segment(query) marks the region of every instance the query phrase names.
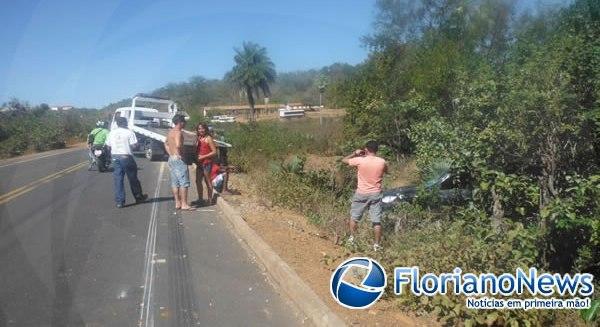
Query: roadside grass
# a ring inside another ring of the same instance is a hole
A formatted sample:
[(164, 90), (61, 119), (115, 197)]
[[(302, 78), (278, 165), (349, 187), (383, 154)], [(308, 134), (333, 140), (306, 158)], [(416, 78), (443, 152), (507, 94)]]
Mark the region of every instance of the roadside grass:
[(255, 170), (261, 170), (268, 166), (270, 162), (281, 162), (290, 155), (305, 155), (309, 154), (326, 155), (335, 155), (341, 150), (336, 147), (342, 140), (342, 124), (340, 119), (300, 119), (287, 121), (263, 121), (250, 124), (243, 124), (237, 123), (233, 125), (223, 124), (215, 127), (223, 130), (227, 141), (235, 145), (231, 150), (231, 163), (244, 172), (249, 172)]
[(255, 187), (270, 204), (292, 209), (305, 215), (310, 222), (337, 235), (343, 232), (346, 202), (352, 187), (353, 175), (338, 163), (334, 163), (336, 169), (307, 170), (305, 167), (307, 156), (324, 157), (340, 156), (342, 152), (343, 126), (342, 120), (337, 118), (305, 119), (285, 121), (263, 121), (250, 124), (238, 124), (231, 126), (223, 125), (226, 141), (234, 144), (230, 156), (230, 162), (242, 172), (247, 173), (255, 183)]

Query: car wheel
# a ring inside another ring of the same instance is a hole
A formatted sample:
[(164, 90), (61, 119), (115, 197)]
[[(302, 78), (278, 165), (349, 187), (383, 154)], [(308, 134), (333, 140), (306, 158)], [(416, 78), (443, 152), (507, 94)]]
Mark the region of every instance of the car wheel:
[(157, 145), (155, 141), (151, 141), (147, 143), (146, 144), (145, 151), (145, 155), (148, 160), (153, 161), (157, 161), (161, 159), (162, 157), (162, 153), (156, 149)]

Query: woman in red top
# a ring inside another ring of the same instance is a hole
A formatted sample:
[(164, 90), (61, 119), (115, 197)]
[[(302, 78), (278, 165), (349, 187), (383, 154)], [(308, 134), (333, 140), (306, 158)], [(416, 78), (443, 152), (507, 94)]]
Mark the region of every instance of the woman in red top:
[(196, 184), (198, 195), (198, 203), (202, 205), (203, 188), (202, 183), (203, 179), (207, 187), (208, 203), (212, 204), (213, 189), (211, 179), (211, 172), (213, 163), (213, 159), (217, 152), (215, 142), (210, 134), (208, 126), (203, 123), (199, 123), (196, 129), (197, 135), (197, 156), (198, 154), (196, 165)]

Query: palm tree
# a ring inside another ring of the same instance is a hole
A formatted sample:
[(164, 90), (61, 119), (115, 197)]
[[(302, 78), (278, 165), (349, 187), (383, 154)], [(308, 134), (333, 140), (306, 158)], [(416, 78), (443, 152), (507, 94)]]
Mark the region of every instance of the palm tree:
[(275, 65), (268, 56), (266, 48), (251, 42), (244, 42), (242, 48), (235, 48), (236, 53), (234, 57), (235, 65), (230, 72), (225, 75), (225, 79), (231, 83), (237, 89), (246, 93), (251, 110), (252, 118), (250, 119), (255, 120), (255, 96), (259, 99), (261, 90), (264, 97), (270, 97), (270, 91), (269, 85), (275, 81), (276, 76)]

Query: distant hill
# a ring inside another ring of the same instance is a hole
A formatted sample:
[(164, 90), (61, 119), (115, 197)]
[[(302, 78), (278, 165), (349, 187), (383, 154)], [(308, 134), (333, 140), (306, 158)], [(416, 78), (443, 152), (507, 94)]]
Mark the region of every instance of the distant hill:
[[(345, 106), (340, 95), (342, 82), (351, 76), (357, 70), (356, 66), (343, 63), (336, 63), (329, 66), (317, 69), (280, 73), (271, 89), (271, 102), (276, 103), (300, 102), (315, 105), (319, 103), (319, 80), (325, 79), (326, 85), (323, 97), (323, 104), (332, 108)], [(152, 95), (170, 98), (178, 102), (180, 106), (190, 113), (198, 111), (202, 107), (209, 105), (221, 105), (243, 103), (247, 102), (246, 97), (236, 91), (224, 81), (219, 79), (207, 79), (201, 76), (194, 76), (186, 82), (170, 83), (151, 92)], [(105, 106), (102, 111), (110, 111), (130, 104), (131, 97)], [(257, 102), (261, 103), (262, 99)]]

